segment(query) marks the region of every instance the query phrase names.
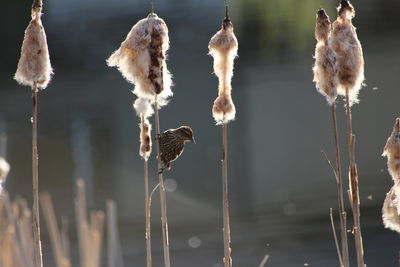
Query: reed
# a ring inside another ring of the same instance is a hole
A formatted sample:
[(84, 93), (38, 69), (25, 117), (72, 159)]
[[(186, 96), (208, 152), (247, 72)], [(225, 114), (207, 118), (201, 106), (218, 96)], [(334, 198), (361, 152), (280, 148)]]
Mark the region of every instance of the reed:
[(136, 99), (136, 100), (133, 106), (137, 114), (140, 118), (140, 143), (139, 154), (142, 158), (144, 163), (144, 185), (145, 207), (145, 228), (146, 250), (146, 261), (147, 267), (152, 267), (151, 232), (151, 213), (149, 195), (149, 181), (148, 160), (150, 156), (152, 143), (151, 140), (151, 125), (148, 119), (153, 113), (153, 110), (150, 103), (149, 99), (140, 97)]
[(352, 19), (355, 15), (355, 10), (348, 0), (342, 0), (338, 8), (338, 16), (332, 27), (332, 35), (329, 41), (332, 48), (338, 56), (338, 94), (345, 98), (345, 104), (347, 127), (348, 158), (349, 164), (348, 170), (349, 178), (349, 191), (351, 206), (353, 217), (353, 234), (355, 238), (355, 244), (357, 259), (357, 263), (359, 267), (364, 267), (364, 253), (361, 229), (360, 214), (359, 179), (355, 154), (355, 142), (356, 138), (353, 131), (351, 108), (352, 105), (359, 102), (358, 95), (360, 90), (363, 85), (364, 77), (364, 62), (361, 44), (357, 37), (356, 30), (352, 23)]
[[(166, 53), (169, 48), (168, 28), (164, 20), (160, 18), (152, 11), (147, 17), (136, 23), (118, 49), (108, 58), (107, 63), (110, 66), (116, 67), (129, 82), (135, 84), (134, 94), (143, 99), (147, 99), (154, 106), (156, 135), (160, 136), (160, 129), (159, 108), (167, 104), (169, 98), (173, 94), (171, 90), (172, 82), (172, 78), (167, 68), (166, 61)], [(161, 216), (163, 239), (164, 266), (169, 267), (170, 263), (166, 195), (164, 186), (162, 173), (159, 173)], [(146, 202), (145, 206), (147, 211), (146, 220), (150, 219), (148, 192), (148, 183), (145, 189)], [(158, 169), (161, 168), (160, 145), (157, 141), (157, 153)], [(147, 164), (146, 159), (144, 164), (145, 172), (145, 181), (148, 173), (146, 170)], [(146, 223), (146, 229), (150, 229), (148, 220)], [(147, 243), (147, 251), (150, 252), (149, 243)], [(148, 264), (150, 259), (148, 253)], [(144, 154), (149, 153), (147, 150)]]
[(50, 194), (48, 193), (40, 193), (40, 202), (50, 237), (51, 245), (52, 246), (54, 259), (57, 267), (70, 267), (71, 265), (70, 259), (68, 257), (68, 249), (65, 245), (65, 241), (63, 242), (63, 238), (58, 226), (56, 216)]
[(397, 118), (393, 127), (393, 130), (388, 139), (384, 148), (382, 156), (387, 157), (387, 164), (389, 173), (393, 180), (393, 186), (387, 194), (383, 205), (382, 212), (382, 216), (383, 222), (385, 227), (400, 233), (400, 203), (399, 199), (400, 193), (400, 160), (399, 162), (400, 154), (400, 118)]
[(233, 65), (235, 57), (237, 56), (238, 44), (236, 37), (233, 30), (233, 25), (229, 19), (228, 10), (228, 6), (226, 6), (226, 13), (221, 28), (211, 39), (209, 43), (209, 53), (214, 59), (214, 71), (217, 76), (219, 81), (218, 96), (214, 103), (212, 111), (216, 123), (222, 125), (222, 158), (221, 162), (222, 172), (223, 220), (224, 260), (223, 258), (224, 267), (231, 267), (232, 265), (231, 249), (230, 245), (231, 241), (229, 209), (228, 182), (228, 123), (234, 119), (236, 111), (231, 95), (231, 81), (233, 74)]
[(37, 114), (38, 96), (38, 90), (46, 88), (50, 80), (52, 73), (46, 37), (41, 20), (42, 0), (34, 0), (32, 7), (31, 14), (32, 19), (29, 24), (26, 30), (21, 50), (21, 56), (19, 60), (17, 69), (14, 78), (18, 83), (31, 87), (32, 95), (32, 167), (33, 189), (33, 204), (32, 213), (34, 233), (35, 249), (35, 267), (43, 267), (40, 233), (39, 199), (38, 192), (39, 183), (38, 180), (38, 157), (37, 134), (37, 126), (38, 118)]
[[(344, 204), (344, 199), (341, 162), (337, 126), (336, 105), (338, 81), (338, 72), (337, 55), (329, 44), (329, 40), (331, 36), (331, 23), (329, 17), (323, 9), (318, 9), (316, 16), (315, 36), (317, 43), (315, 50), (315, 63), (313, 67), (314, 76), (313, 80), (319, 93), (325, 96), (331, 112), (334, 147), (335, 151), (335, 168), (333, 165), (332, 167), (336, 180), (337, 185), (339, 213), (341, 240), (341, 252), (338, 252), (339, 259), (341, 266), (348, 267), (349, 263), (346, 214)], [(336, 233), (334, 236), (336, 242)], [(330, 162), (326, 156), (327, 161)]]

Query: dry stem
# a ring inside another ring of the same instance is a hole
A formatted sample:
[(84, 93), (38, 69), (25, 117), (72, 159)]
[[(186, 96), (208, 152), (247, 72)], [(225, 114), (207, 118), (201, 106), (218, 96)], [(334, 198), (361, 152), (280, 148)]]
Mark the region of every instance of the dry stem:
[[(165, 189), (163, 181), (163, 173), (158, 174), (159, 178), (160, 194), (161, 216), (162, 227), (163, 237), (163, 242), (164, 264), (165, 267), (170, 267), (169, 243), (168, 232), (167, 210), (166, 195)], [(160, 127), (158, 107), (157, 100), (157, 95), (155, 95), (154, 109), (155, 115), (156, 136), (160, 136)], [(160, 147), (159, 140), (157, 140), (157, 156), (158, 168), (157, 172), (162, 166), (160, 154)]]
[(346, 88), (346, 113), (348, 133), (348, 146), (349, 168), (350, 200), (352, 209), (353, 217), (353, 233), (355, 237), (355, 243), (357, 258), (357, 263), (358, 267), (365, 267), (364, 260), (364, 255), (362, 237), (361, 233), (360, 216), (360, 203), (359, 198), (358, 175), (357, 166), (355, 160), (355, 152), (354, 148), (355, 142), (355, 136), (353, 135), (352, 124), (352, 120), (349, 95), (349, 90), (350, 89)]
[(33, 204), (32, 213), (33, 223), (34, 241), (35, 259), (36, 267), (43, 267), (42, 256), (41, 244), (40, 237), (40, 226), (39, 207), (38, 184), (38, 159), (37, 136), (37, 98), (38, 88), (35, 82), (32, 91), (32, 167), (33, 189)]
[(145, 234), (146, 242), (147, 262), (147, 267), (151, 267), (152, 265), (151, 244), (151, 215), (150, 210), (149, 191), (149, 187), (148, 166), (148, 162), (145, 158), (144, 163), (144, 172), (145, 200), (145, 209), (146, 223)]
[(343, 188), (342, 177), (342, 172), (340, 154), (340, 149), (338, 139), (338, 135), (336, 113), (336, 105), (337, 104), (333, 103), (331, 108), (333, 128), (334, 144), (335, 148), (336, 168), (336, 177), (338, 193), (339, 215), (340, 220), (341, 238), (341, 246), (342, 264), (344, 267), (348, 267), (349, 265), (348, 243), (347, 234), (347, 229), (346, 214), (344, 206)]
[(222, 167), (223, 191), (223, 222), (224, 228), (223, 226), (224, 242), (224, 267), (231, 267), (232, 265), (231, 251), (230, 244), (231, 240), (230, 235), (230, 229), (229, 210), (228, 187), (228, 182), (227, 153), (228, 147), (227, 138), (227, 134), (228, 130), (227, 127), (227, 123), (223, 123), (222, 126), (222, 159), (221, 163)]

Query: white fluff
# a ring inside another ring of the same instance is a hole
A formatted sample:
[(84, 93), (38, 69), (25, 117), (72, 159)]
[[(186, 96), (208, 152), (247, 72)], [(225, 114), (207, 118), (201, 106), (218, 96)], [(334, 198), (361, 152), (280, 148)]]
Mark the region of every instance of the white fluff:
[(10, 170), (10, 166), (9, 164), (4, 158), (0, 157), (0, 194), (1, 196), (3, 184), (5, 183), (7, 177)]
[(151, 105), (150, 100), (146, 98), (137, 98), (134, 103), (133, 106), (138, 116), (141, 117), (143, 114), (144, 118), (146, 118), (150, 117), (153, 113), (153, 109)]
[(350, 105), (359, 102), (358, 95), (360, 90), (363, 85), (364, 77), (364, 61), (362, 48), (357, 36), (355, 27), (352, 24), (352, 19), (355, 13), (353, 7), (347, 2), (348, 6), (339, 6), (339, 15), (333, 25), (331, 37), (329, 40), (329, 44), (336, 53), (338, 60), (338, 78), (339, 84), (337, 91), (339, 95), (346, 96), (346, 88), (349, 92)]
[(40, 18), (41, 16), (41, 12), (32, 10), (32, 18), (25, 32), (24, 38), (21, 50), (21, 54), (16, 72), (14, 78), (20, 84), (32, 87), (32, 88), (36, 85), (38, 89), (43, 89), (47, 87), (53, 73), (52, 71), (49, 54), (45, 32)]
[(389, 172), (395, 184), (400, 182), (400, 118), (397, 118), (394, 125), (393, 130), (386, 143), (382, 156), (386, 156), (387, 158), (387, 164)]
[[(134, 93), (139, 97), (153, 100), (156, 93), (155, 82), (162, 85), (162, 91), (157, 95), (159, 107), (167, 104), (167, 99), (173, 95), (171, 88), (172, 84), (172, 78), (170, 73), (167, 68), (166, 61), (166, 52), (169, 47), (168, 29), (163, 19), (159, 18), (156, 14), (152, 13), (146, 18), (141, 20), (134, 25), (124, 41), (121, 44), (120, 48), (113, 53), (107, 60), (107, 64), (112, 67), (117, 67), (118, 69), (127, 80), (135, 85)], [(155, 32), (161, 41), (161, 49), (160, 54), (157, 59), (160, 64), (155, 77), (149, 77), (151, 70), (154, 71), (151, 58), (151, 44), (154, 40)]]
[(224, 20), (222, 27), (211, 39), (209, 43), (209, 52), (214, 60), (214, 71), (217, 76), (219, 81), (218, 92), (218, 97), (215, 101), (213, 107), (213, 116), (217, 123), (218, 124), (227, 123), (235, 118), (235, 114), (236, 112), (234, 104), (231, 97), (231, 80), (233, 76), (234, 59), (237, 57), (238, 46), (238, 42), (233, 31), (233, 26), (229, 20)]
[(387, 194), (385, 199), (384, 202), (382, 210), (382, 217), (385, 228), (387, 228), (395, 231), (399, 233), (400, 233), (400, 218), (398, 206), (399, 205), (398, 192), (400, 190), (396, 190), (396, 187), (398, 187), (398, 185), (394, 185)]

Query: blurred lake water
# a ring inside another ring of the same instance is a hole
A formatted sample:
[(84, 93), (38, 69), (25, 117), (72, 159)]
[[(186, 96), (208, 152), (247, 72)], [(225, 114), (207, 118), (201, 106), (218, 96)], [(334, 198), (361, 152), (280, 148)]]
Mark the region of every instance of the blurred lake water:
[[(323, 148), (333, 160), (330, 113), (324, 98), (318, 94), (312, 81), (315, 11), (320, 7), (326, 7), (332, 21), (336, 16), (333, 1), (257, 0), (229, 1), (231, 16), (239, 42), (239, 56), (236, 61), (233, 82), (233, 97), (237, 110), (237, 118), (229, 127), (229, 175), (233, 260), (235, 267), (258, 266), (265, 254), (270, 254), (268, 266), (339, 266), (329, 219), (329, 208), (337, 209), (336, 184), (330, 169), (319, 153)], [(145, 266), (143, 164), (138, 155), (139, 135), (138, 120), (132, 107), (135, 96), (130, 92), (134, 87), (125, 81), (117, 70), (106, 66), (105, 60), (120, 44), (132, 26), (149, 12), (150, 3), (144, 1), (106, 0), (65, 1), (55, 0), (44, 3), (43, 23), (46, 30), (55, 75), (49, 87), (39, 94), (39, 130), (40, 190), (52, 193), (58, 216), (67, 215), (74, 226), (73, 196), (75, 178), (84, 177), (88, 188), (90, 208), (105, 209), (105, 201), (110, 198), (117, 201), (124, 260), (127, 266)], [(172, 265), (178, 267), (221, 267), (223, 253), (220, 163), (221, 151), (221, 129), (215, 125), (211, 115), (211, 106), (217, 94), (217, 79), (212, 72), (212, 58), (206, 54), (209, 39), (219, 29), (224, 12), (224, 1), (158, 0), (154, 2), (156, 12), (169, 26), (171, 45), (167, 64), (174, 77), (174, 95), (169, 105), (160, 111), (162, 130), (189, 124), (194, 130), (197, 144), (187, 146), (183, 155), (165, 176), (169, 185), (168, 202)], [(380, 209), (392, 182), (381, 154), (395, 119), (400, 113), (398, 104), (400, 75), (399, 1), (354, 0), (357, 15), (354, 22), (364, 49), (366, 85), (361, 91), (359, 104), (353, 108), (354, 131), (357, 136), (357, 160), (360, 174), (361, 216), (366, 262), (369, 266), (396, 266), (399, 247), (398, 235), (383, 228)], [(6, 185), (12, 196), (20, 195), (31, 201), (30, 137), (30, 89), (18, 86), (12, 78), (16, 67), (25, 28), (29, 21), (31, 3), (25, 0), (5, 2), (8, 11), (1, 17), (1, 36), (0, 119), (8, 135), (7, 158), (13, 168)], [(152, 210), (154, 259), (157, 264), (162, 262), (159, 201), (156, 193)], [(341, 101), (338, 105), (339, 126), (342, 151), (346, 155), (345, 124)], [(47, 266), (54, 266), (47, 231), (43, 230), (44, 255)], [(154, 153), (150, 163), (152, 187), (157, 183)], [(78, 266), (78, 250), (73, 250), (74, 266)], [(71, 237), (76, 246), (76, 233), (72, 232)], [(349, 246), (353, 249), (353, 241), (350, 237)]]

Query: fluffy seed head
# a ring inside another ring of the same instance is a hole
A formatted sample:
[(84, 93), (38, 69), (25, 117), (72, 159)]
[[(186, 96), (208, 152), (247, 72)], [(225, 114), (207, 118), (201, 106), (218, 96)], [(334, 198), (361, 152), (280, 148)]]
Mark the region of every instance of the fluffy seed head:
[(136, 112), (139, 117), (143, 116), (146, 118), (150, 117), (153, 113), (153, 109), (151, 105), (151, 100), (150, 100), (146, 98), (140, 98), (140, 97), (136, 99), (133, 105), (134, 108)]
[(21, 50), (21, 55), (18, 64), (17, 70), (13, 78), (19, 83), (23, 85), (33, 87), (36, 85), (38, 89), (45, 89), (49, 82), (53, 73), (51, 66), (46, 36), (41, 20), (41, 7), (32, 7), (32, 18), (25, 32), (24, 38)]
[(399, 201), (398, 196), (396, 193), (396, 187), (399, 185), (394, 185), (387, 194), (385, 199), (384, 202), (382, 210), (382, 217), (385, 228), (387, 228), (400, 233), (400, 216), (398, 210), (398, 203)]
[(331, 31), (331, 23), (329, 17), (326, 13), (324, 9), (320, 8), (317, 12), (316, 17), (315, 36), (316, 40), (319, 42), (327, 42)]
[(331, 37), (329, 40), (329, 44), (336, 53), (338, 60), (338, 80), (339, 84), (338, 89), (338, 94), (344, 96), (346, 95), (346, 90), (349, 91), (350, 104), (358, 103), (358, 97), (359, 91), (363, 85), (364, 77), (364, 61), (362, 48), (357, 36), (355, 27), (352, 24), (352, 19), (354, 16), (354, 9), (349, 2), (350, 1), (342, 0), (338, 10), (338, 18), (333, 24)]
[(10, 166), (6, 160), (4, 158), (0, 157), (0, 186), (4, 183), (10, 170)]
[(127, 80), (135, 85), (134, 93), (139, 97), (153, 99), (156, 93), (158, 96), (158, 105), (162, 106), (167, 104), (167, 100), (172, 94), (171, 88), (172, 84), (172, 79), (166, 64), (166, 52), (169, 47), (168, 29), (163, 19), (159, 18), (156, 14), (150, 13), (147, 18), (141, 20), (134, 25), (124, 41), (121, 43), (120, 48), (113, 53), (107, 60), (107, 64), (112, 67), (117, 67), (118, 69)]
[(146, 162), (150, 156), (151, 152), (152, 143), (151, 138), (151, 125), (148, 119), (143, 117), (139, 126), (141, 131), (140, 134), (140, 143), (139, 154)]
[(313, 80), (316, 84), (316, 87), (319, 93), (326, 97), (328, 104), (331, 105), (336, 101), (337, 95), (338, 78), (337, 76), (338, 72), (337, 55), (328, 44), (328, 39), (330, 35), (331, 29), (331, 24), (329, 18), (323, 9), (317, 11), (316, 20), (315, 35), (317, 42), (318, 40), (315, 51), (315, 63), (313, 67), (314, 76)]
[(139, 123), (140, 133), (140, 143), (139, 154), (146, 162), (151, 154), (151, 148), (152, 144), (151, 137), (151, 125), (148, 119), (153, 113), (153, 110), (149, 99), (145, 98), (137, 98), (133, 105), (136, 112), (140, 119), (140, 125)]
[(387, 163), (389, 172), (391, 175), (395, 183), (400, 182), (400, 118), (397, 118), (394, 125), (392, 133), (389, 137), (384, 148), (384, 150), (382, 156), (386, 156), (387, 158)]
[(227, 16), (222, 24), (221, 28), (211, 39), (209, 43), (209, 53), (214, 59), (214, 72), (217, 76), (219, 81), (218, 92), (218, 98), (215, 100), (213, 108), (213, 116), (217, 123), (218, 124), (227, 123), (235, 118), (235, 108), (231, 96), (231, 81), (233, 74), (234, 59), (237, 55), (238, 47), (238, 43), (233, 30), (233, 25)]

